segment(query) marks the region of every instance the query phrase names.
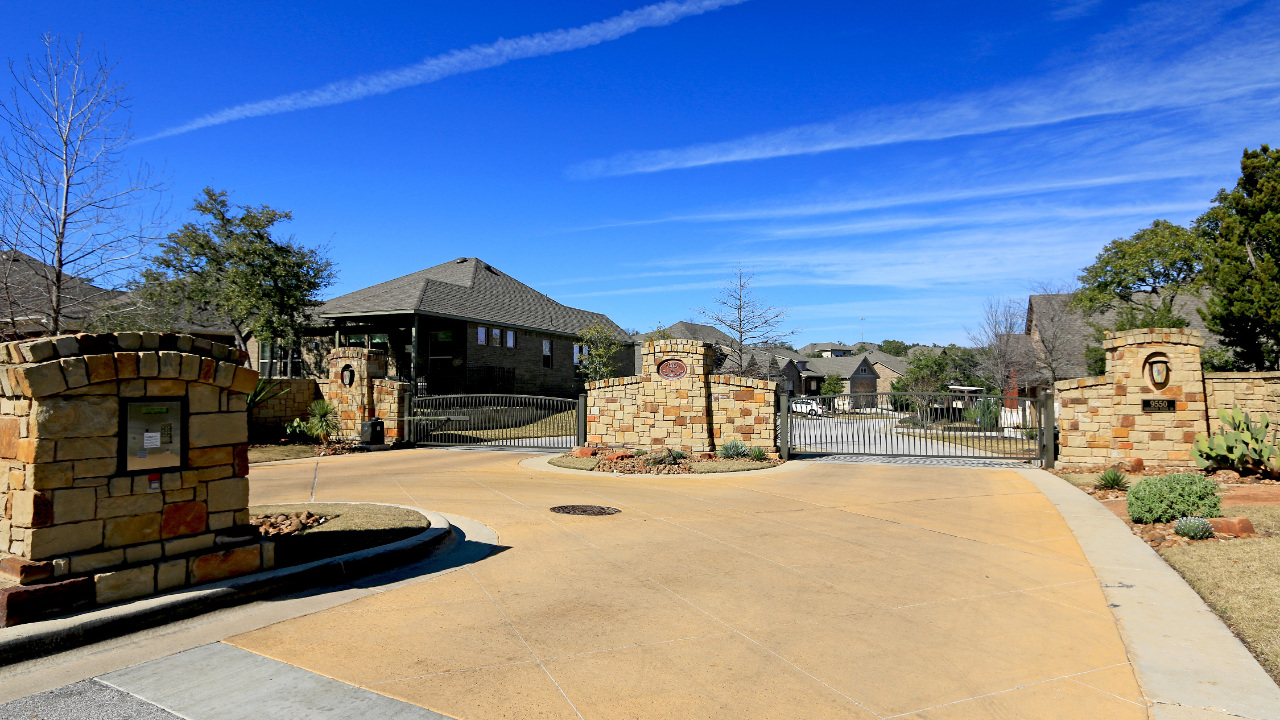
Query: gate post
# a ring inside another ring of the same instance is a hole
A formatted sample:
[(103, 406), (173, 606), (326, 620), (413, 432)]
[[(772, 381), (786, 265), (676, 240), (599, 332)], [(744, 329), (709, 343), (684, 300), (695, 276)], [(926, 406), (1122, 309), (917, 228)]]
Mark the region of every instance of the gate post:
[(785, 461), (790, 459), (789, 405), (790, 401), (790, 394), (784, 391), (778, 394), (780, 405), (778, 412), (777, 435), (775, 441), (778, 447), (780, 459)]
[(1056, 457), (1055, 449), (1055, 426), (1056, 422), (1054, 401), (1055, 397), (1053, 389), (1049, 389), (1042, 393), (1039, 399), (1040, 411), (1040, 437), (1042, 469), (1053, 469)]
[(576, 417), (577, 421), (576, 426), (577, 431), (576, 446), (581, 447), (586, 445), (587, 429), (587, 394), (579, 394), (577, 404), (577, 410)]

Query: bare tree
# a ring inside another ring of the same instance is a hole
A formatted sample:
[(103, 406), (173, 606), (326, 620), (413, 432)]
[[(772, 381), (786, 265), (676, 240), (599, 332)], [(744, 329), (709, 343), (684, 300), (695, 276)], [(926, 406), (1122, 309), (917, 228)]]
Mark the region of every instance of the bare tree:
[(784, 331), (779, 328), (787, 316), (787, 310), (767, 305), (758, 298), (752, 286), (754, 275), (738, 267), (714, 300), (714, 305), (711, 309), (703, 308), (698, 312), (710, 322), (723, 328), (732, 339), (727, 360), (739, 375), (753, 372), (763, 375), (769, 371), (753, 361), (749, 348), (777, 344), (790, 335), (792, 331)]
[(79, 41), (71, 45), (54, 35), (44, 35), (42, 56), (8, 64), (14, 85), (0, 103), (0, 210), (7, 269), (0, 274), (7, 281), (4, 296), (11, 302), (10, 319), (55, 334), (83, 322), (114, 297), (130, 276), (163, 217), (158, 197), (163, 185), (144, 164), (129, 170), (124, 154), (132, 136), (127, 116), (129, 101), (122, 86), (110, 78), (113, 68), (100, 53), (83, 53)]
[(1001, 298), (989, 298), (984, 302), (983, 315), (976, 329), (965, 329), (977, 355), (979, 375), (1002, 391), (1021, 378), (1025, 379), (1027, 371), (1035, 366), (1030, 347), (1030, 339), (1024, 334), (1026, 323), (1025, 315), (1020, 305), (1012, 300)]
[(1072, 308), (1071, 300), (1077, 288), (1075, 284), (1065, 283), (1037, 282), (1032, 287), (1033, 294), (1047, 296), (1044, 301), (1028, 307), (1027, 313), (1026, 332), (1030, 337), (1036, 363), (1046, 381), (1051, 384), (1063, 378), (1074, 352), (1078, 349), (1081, 341), (1078, 332), (1080, 326), (1078, 312)]

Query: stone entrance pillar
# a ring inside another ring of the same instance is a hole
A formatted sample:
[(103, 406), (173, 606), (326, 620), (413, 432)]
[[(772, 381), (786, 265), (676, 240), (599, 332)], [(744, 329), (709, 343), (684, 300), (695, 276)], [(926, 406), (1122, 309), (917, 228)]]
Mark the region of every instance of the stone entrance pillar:
[(387, 379), (387, 357), (385, 351), (344, 346), (331, 352), (328, 359), (329, 369), (326, 398), (338, 408), (340, 419), (340, 430), (335, 439), (351, 441), (359, 440), (362, 422), (381, 418), (384, 422), (385, 441), (392, 444), (401, 438), (402, 419), (407, 413), (406, 403), (411, 387), (409, 383)]
[(1205, 341), (1195, 329), (1139, 329), (1107, 334), (1104, 344), (1107, 355), (1105, 376), (1057, 382), (1056, 386), (1061, 398), (1061, 464), (1096, 465), (1137, 458), (1145, 465), (1172, 467), (1193, 467), (1190, 451), (1196, 434), (1209, 431), (1200, 353)]

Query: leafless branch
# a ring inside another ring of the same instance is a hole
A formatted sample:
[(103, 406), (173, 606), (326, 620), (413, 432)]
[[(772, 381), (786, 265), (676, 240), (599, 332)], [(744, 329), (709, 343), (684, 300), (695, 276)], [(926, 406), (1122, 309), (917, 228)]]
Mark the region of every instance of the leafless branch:
[(11, 324), (12, 332), (44, 331), (55, 334), (85, 323), (114, 297), (136, 270), (146, 246), (158, 235), (165, 213), (159, 198), (165, 184), (144, 163), (130, 170), (124, 154), (132, 137), (127, 116), (129, 104), (122, 85), (111, 80), (113, 66), (99, 53), (84, 53), (79, 41), (69, 45), (56, 35), (43, 36), (44, 55), (8, 65), (14, 83), (0, 103), (0, 210), (7, 262), (1, 273), (10, 322), (31, 326), (28, 331)]
[(710, 322), (723, 328), (733, 341), (729, 349), (729, 359), (736, 374), (744, 375), (753, 372), (763, 375), (770, 371), (752, 358), (749, 348), (775, 344), (794, 333), (780, 329), (787, 316), (787, 310), (767, 305), (757, 297), (752, 286), (754, 275), (739, 266), (715, 298), (713, 307), (700, 309), (700, 314)]

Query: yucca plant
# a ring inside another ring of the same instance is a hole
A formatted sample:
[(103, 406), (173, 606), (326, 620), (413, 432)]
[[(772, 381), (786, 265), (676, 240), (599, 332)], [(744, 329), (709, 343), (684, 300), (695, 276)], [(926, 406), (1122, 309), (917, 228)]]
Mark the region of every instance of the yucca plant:
[(754, 461), (763, 461), (767, 459), (767, 454), (764, 448), (759, 446), (754, 446), (748, 449), (748, 457)]
[(1109, 490), (1126, 491), (1129, 487), (1129, 483), (1125, 474), (1116, 468), (1108, 468), (1098, 475), (1094, 484), (1094, 488), (1098, 490)]
[(749, 450), (745, 442), (735, 439), (724, 442), (717, 451), (718, 456), (725, 459), (738, 459), (748, 456)]
[(288, 429), (292, 431), (297, 430), (304, 430), (308, 435), (317, 440), (323, 445), (327, 445), (330, 437), (340, 431), (340, 416), (337, 406), (321, 398), (312, 402), (308, 410), (308, 419), (304, 422), (298, 419), (289, 424)]

